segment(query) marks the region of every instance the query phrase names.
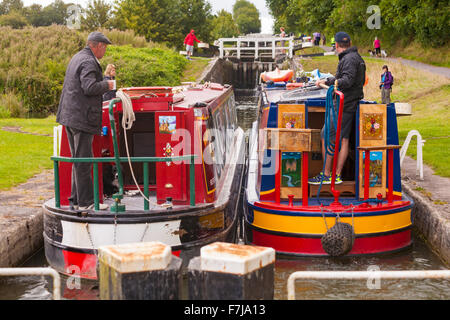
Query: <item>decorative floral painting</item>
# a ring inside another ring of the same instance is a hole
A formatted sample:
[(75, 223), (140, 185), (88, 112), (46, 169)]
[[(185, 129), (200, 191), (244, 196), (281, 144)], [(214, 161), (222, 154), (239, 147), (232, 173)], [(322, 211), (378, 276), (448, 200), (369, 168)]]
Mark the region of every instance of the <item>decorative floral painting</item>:
[(383, 139), (383, 114), (381, 113), (365, 113), (364, 112), (362, 121), (363, 120), (362, 124), (363, 128), (363, 139), (368, 140), (379, 140)]
[(294, 128), (299, 129), (303, 128), (303, 113), (283, 112), (282, 115), (282, 128)]

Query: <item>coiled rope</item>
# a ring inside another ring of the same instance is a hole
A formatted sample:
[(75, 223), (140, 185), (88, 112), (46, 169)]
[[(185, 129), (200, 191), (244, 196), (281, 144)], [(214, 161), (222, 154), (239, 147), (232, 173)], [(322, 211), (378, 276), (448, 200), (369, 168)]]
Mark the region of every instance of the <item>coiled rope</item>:
[[(120, 99), (122, 102), (123, 115), (122, 120), (122, 125), (124, 133), (125, 147), (129, 166), (132, 177), (137, 189), (143, 198), (147, 201), (153, 206), (166, 208), (172, 206), (167, 204), (163, 204), (161, 205), (157, 203), (152, 201), (147, 197), (145, 195), (142, 191), (136, 179), (132, 165), (129, 149), (127, 135), (127, 130), (131, 129), (135, 120), (136, 120), (131, 99), (126, 93), (119, 89), (116, 94), (116, 97)], [(155, 96), (155, 94), (151, 94)]]

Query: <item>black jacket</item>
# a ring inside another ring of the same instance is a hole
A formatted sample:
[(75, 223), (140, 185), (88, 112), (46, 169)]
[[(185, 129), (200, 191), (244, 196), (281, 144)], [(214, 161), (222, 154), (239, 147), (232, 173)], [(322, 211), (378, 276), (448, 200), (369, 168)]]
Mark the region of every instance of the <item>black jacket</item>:
[(363, 88), (365, 80), (366, 68), (365, 63), (359, 54), (356, 47), (351, 47), (339, 54), (339, 61), (335, 77), (328, 78), (326, 84), (329, 85), (334, 85), (336, 78), (338, 81), (338, 90), (344, 94), (344, 111), (349, 112), (356, 112), (358, 102), (364, 97)]
[(90, 48), (86, 47), (76, 54), (71, 60), (67, 68), (62, 92), (58, 109), (56, 121), (65, 126), (77, 129), (81, 131), (93, 134), (100, 134), (102, 122), (102, 95), (109, 90), (108, 82), (103, 79), (102, 69)]

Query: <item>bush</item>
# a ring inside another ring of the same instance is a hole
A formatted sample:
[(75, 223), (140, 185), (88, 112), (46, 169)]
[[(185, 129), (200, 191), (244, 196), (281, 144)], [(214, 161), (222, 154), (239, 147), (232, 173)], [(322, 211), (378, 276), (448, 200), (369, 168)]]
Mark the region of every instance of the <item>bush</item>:
[(0, 118), (19, 118), (25, 116), (26, 112), (23, 103), (16, 94), (12, 92), (8, 92), (8, 93), (0, 95)]
[(143, 86), (172, 86), (180, 84), (180, 77), (187, 62), (185, 58), (173, 51), (161, 48), (133, 48), (130, 46), (112, 46), (107, 49), (105, 57), (102, 60), (103, 69), (105, 69), (107, 64), (111, 63), (116, 65), (117, 80), (119, 87)]
[(8, 14), (0, 16), (0, 26), (9, 26), (15, 29), (20, 29), (26, 26), (28, 23), (25, 17), (24, 17), (19, 13), (15, 11), (13, 11)]

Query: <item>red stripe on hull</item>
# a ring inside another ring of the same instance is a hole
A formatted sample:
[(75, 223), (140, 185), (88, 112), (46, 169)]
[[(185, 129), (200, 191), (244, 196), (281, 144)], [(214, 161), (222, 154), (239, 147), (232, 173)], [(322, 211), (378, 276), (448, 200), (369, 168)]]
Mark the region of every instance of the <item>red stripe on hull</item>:
[[(311, 255), (318, 256), (327, 255), (327, 254), (322, 247), (320, 238), (310, 238), (294, 237), (270, 234), (251, 229), (253, 240), (251, 244), (261, 246), (272, 247), (279, 253), (299, 255)], [(411, 243), (411, 230), (407, 229), (396, 233), (372, 237), (356, 238), (352, 249), (348, 255), (352, 255), (373, 254), (393, 251), (408, 247)]]
[[(80, 278), (97, 280), (97, 272), (96, 268), (97, 264), (97, 255), (93, 254), (73, 252), (73, 251), (62, 250), (63, 255), (64, 259), (64, 271), (63, 273), (67, 275), (74, 274), (81, 277)], [(180, 256), (181, 250), (177, 250), (172, 252), (172, 254), (178, 257)]]
[(64, 250), (62, 250), (64, 258), (64, 268), (65, 274), (74, 274), (78, 275), (83, 278), (92, 279), (97, 279), (96, 265), (97, 263), (97, 257), (95, 254), (81, 253)]

